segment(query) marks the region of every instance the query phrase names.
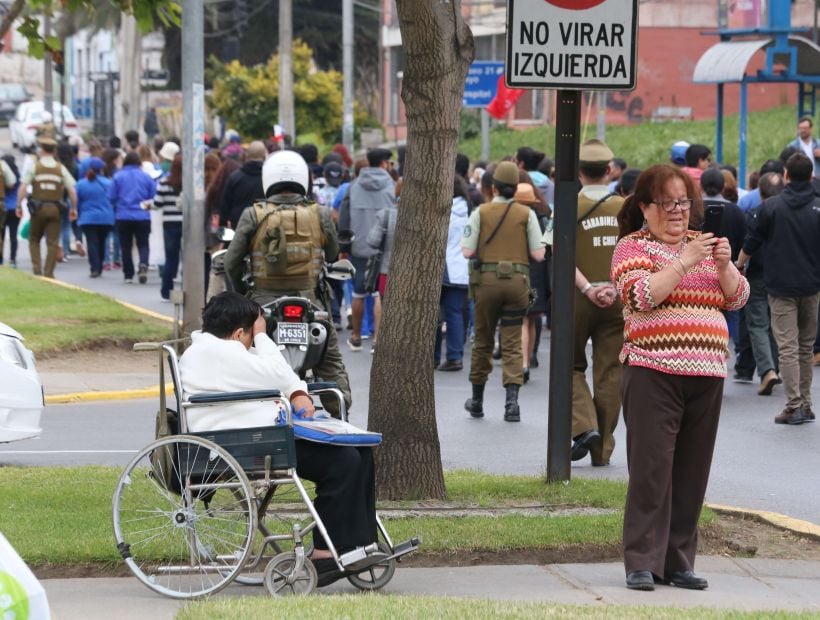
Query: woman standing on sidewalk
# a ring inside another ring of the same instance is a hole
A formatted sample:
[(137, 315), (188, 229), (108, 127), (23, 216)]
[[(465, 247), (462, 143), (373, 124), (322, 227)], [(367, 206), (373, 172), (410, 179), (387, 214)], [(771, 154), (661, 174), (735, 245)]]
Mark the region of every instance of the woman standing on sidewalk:
[(107, 194), (112, 181), (101, 175), (105, 165), (101, 158), (92, 157), (88, 163), (86, 177), (79, 182), (76, 189), (78, 198), (78, 208), (79, 214), (78, 223), (86, 239), (91, 278), (99, 277), (102, 273), (106, 239), (113, 228), (115, 219), (113, 208)]
[(614, 251), (610, 276), (624, 307), (624, 343), (620, 358), (624, 366), (622, 384), (623, 413), (627, 429), (627, 453), (629, 480), (624, 519), (624, 555), (627, 588), (652, 591), (656, 582), (691, 589), (705, 589), (709, 583), (693, 573), (697, 542), (697, 525), (707, 486), (719, 418), (728, 351), (728, 329), (722, 310), (738, 310), (749, 296), (749, 284), (733, 265), (728, 239), (688, 230), (690, 221), (700, 221), (703, 211), (700, 194), (689, 176), (673, 165), (656, 165), (639, 175), (634, 193), (627, 198), (618, 216), (620, 239)]
[(178, 153), (173, 159), (169, 174), (157, 184), (156, 195), (154, 199), (154, 208), (161, 211), (162, 215), (163, 229), (164, 251), (165, 260), (162, 274), (160, 295), (163, 301), (170, 301), (170, 292), (174, 287), (174, 280), (178, 274), (178, 270), (182, 239), (183, 214), (181, 201), (182, 179), (182, 155)]
[(149, 238), (151, 229), (150, 212), (151, 203), (156, 193), (156, 185), (149, 175), (141, 169), (141, 161), (137, 152), (131, 151), (126, 155), (123, 168), (114, 175), (113, 181), (108, 190), (108, 197), (115, 207), (116, 225), (122, 250), (124, 281), (128, 284), (132, 283), (135, 272), (133, 260), (133, 246), (135, 239), (139, 255), (138, 275), (140, 284), (145, 284), (147, 280), (149, 253)]

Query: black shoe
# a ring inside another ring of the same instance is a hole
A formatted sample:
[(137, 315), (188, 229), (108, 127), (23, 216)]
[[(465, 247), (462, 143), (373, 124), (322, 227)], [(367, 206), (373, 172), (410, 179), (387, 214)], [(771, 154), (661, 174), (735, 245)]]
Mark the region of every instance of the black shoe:
[(483, 402), (484, 384), (472, 384), (472, 388), (473, 396), (465, 401), (465, 408), (473, 418), (480, 418), (484, 416), (483, 407)]
[(140, 284), (144, 284), (147, 283), (147, 275), (148, 269), (147, 265), (141, 264), (138, 270), (138, 279)]
[(530, 378), (530, 369), (528, 368), (524, 368), (522, 372), (523, 378), (523, 383), (525, 384), (529, 382)]
[(626, 587), (629, 589), (644, 591), (654, 591), (654, 581), (652, 573), (649, 571), (642, 570), (628, 573), (626, 577)]
[(520, 422), (520, 409), (518, 403), (518, 394), (520, 386), (516, 384), (509, 384), (506, 386), (506, 398), (505, 405), (504, 420), (510, 422)]
[(531, 368), (538, 368), (539, 366), (539, 362), (536, 353), (533, 353), (530, 359), (529, 364)]
[(816, 417), (813, 411), (810, 406), (804, 406), (802, 409), (803, 419), (804, 417), (804, 422), (809, 423), (814, 422)]
[(751, 383), (755, 380), (752, 374), (748, 374), (736, 372), (733, 377), (733, 381), (741, 383)]
[(589, 430), (574, 438), (573, 444), (571, 450), (571, 460), (576, 461), (580, 460), (587, 456), (591, 447), (596, 446), (600, 447), (602, 440), (600, 433), (596, 430)]
[(500, 360), (502, 357), (502, 353), (500, 345), (494, 348), (492, 355), (492, 359), (495, 360)]
[(775, 423), (777, 424), (800, 425), (807, 421), (806, 417), (802, 409), (798, 408), (793, 409), (786, 407), (783, 411), (774, 418)]
[(339, 570), (334, 558), (323, 558), (321, 559), (311, 560), (316, 569), (318, 577), (317, 583), (317, 587), (323, 587), (329, 585), (342, 578), (345, 577), (345, 572)]
[(676, 587), (688, 589), (701, 590), (708, 588), (708, 581), (695, 575), (693, 571), (689, 570), (683, 571), (664, 571), (664, 582), (668, 585), (672, 585)]
[(447, 360), (438, 366), (437, 370), (442, 371), (461, 371), (463, 368), (463, 362), (460, 360)]

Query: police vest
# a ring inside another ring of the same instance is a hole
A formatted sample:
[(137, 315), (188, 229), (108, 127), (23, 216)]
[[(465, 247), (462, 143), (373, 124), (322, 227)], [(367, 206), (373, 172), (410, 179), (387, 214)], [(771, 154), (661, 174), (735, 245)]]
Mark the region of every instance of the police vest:
[(487, 203), (480, 207), (480, 223), (479, 240), (477, 248), (478, 255), (482, 263), (489, 263), (508, 262), (529, 265), (529, 253), (527, 229), (530, 215), (530, 208), (515, 202), (509, 204), (509, 210), (500, 227), (488, 245), (486, 240), (493, 232), (507, 209), (507, 205), (503, 203)]
[(258, 225), (251, 242), (251, 269), (256, 289), (277, 291), (288, 290), (307, 290), (315, 287), (323, 265), (323, 247), (325, 243), (325, 236), (322, 230), (318, 205), (314, 203), (292, 205), (260, 202), (253, 205)]
[(590, 282), (606, 282), (610, 280), (610, 271), (612, 258), (619, 232), (617, 217), (623, 203), (623, 197), (612, 195), (596, 206), (598, 201), (581, 192), (578, 199), (578, 218), (576, 238), (576, 266)]
[(53, 165), (45, 165), (42, 160), (38, 160), (35, 165), (31, 197), (34, 200), (41, 202), (62, 202), (65, 189), (62, 174), (62, 165), (55, 160)]

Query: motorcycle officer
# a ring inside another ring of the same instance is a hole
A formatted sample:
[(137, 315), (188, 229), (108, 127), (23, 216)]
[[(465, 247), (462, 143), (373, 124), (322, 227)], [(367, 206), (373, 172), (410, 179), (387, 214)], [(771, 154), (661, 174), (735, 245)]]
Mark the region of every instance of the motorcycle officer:
[[(269, 156), (262, 166), (262, 181), (266, 199), (255, 203), (242, 212), (225, 257), (225, 270), (236, 291), (246, 294), (262, 305), (284, 296), (297, 296), (306, 298), (330, 312), (329, 294), (321, 279), (324, 262), (336, 260), (339, 250), (336, 229), (328, 211), (309, 199), (309, 169), (303, 157), (294, 151), (278, 151)], [(332, 326), (328, 331), (328, 340), (323, 360), (312, 370), (324, 381), (333, 381), (343, 393), (346, 407), (350, 409), (351, 397), (349, 381), (339, 349), (336, 331)], [(246, 255), (250, 257), (250, 266), (253, 286), (251, 290), (243, 279)], [(333, 416), (338, 416), (337, 403), (331, 394), (322, 404)]]

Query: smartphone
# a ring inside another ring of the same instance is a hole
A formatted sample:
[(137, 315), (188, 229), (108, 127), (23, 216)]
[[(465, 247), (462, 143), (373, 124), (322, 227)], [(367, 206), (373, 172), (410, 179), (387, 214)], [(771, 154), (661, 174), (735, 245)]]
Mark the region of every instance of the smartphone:
[(705, 207), (704, 216), (704, 222), (702, 231), (705, 233), (713, 233), (715, 237), (720, 237), (721, 233), (723, 210), (723, 206), (717, 205), (710, 205)]

